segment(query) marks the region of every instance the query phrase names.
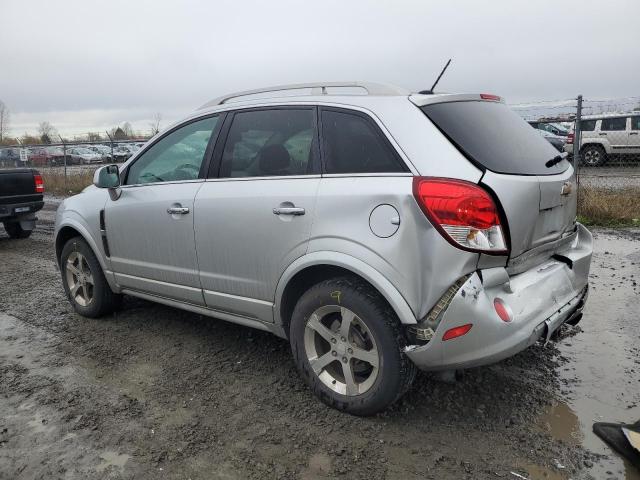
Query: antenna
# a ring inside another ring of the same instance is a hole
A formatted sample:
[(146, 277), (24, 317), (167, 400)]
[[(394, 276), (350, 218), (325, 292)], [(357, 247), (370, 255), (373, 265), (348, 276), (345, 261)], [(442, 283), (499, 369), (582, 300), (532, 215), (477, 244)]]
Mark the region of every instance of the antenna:
[(447, 69), (451, 62), (451, 59), (449, 59), (440, 73), (432, 86), (430, 90), (425, 90), (418, 92), (421, 94), (432, 94), (436, 86)]

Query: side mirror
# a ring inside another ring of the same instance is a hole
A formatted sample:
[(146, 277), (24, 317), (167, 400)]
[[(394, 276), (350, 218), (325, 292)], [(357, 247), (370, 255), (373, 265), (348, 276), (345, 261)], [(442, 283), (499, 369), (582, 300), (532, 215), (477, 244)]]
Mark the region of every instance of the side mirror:
[(119, 170), (117, 165), (107, 165), (96, 170), (94, 175), (93, 182), (94, 185), (99, 188), (116, 188), (120, 186)]
[(107, 165), (96, 170), (94, 174), (93, 183), (97, 188), (108, 188), (111, 199), (115, 201), (119, 198), (121, 193), (120, 186), (120, 179), (118, 165)]

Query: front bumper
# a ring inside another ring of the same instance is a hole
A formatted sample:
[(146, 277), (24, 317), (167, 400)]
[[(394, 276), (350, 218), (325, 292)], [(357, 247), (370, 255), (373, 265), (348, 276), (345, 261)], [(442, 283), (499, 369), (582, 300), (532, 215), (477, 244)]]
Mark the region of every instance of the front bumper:
[[(588, 279), (592, 250), (592, 236), (584, 226), (578, 224), (576, 238), (567, 248), (540, 264), (521, 273), (509, 276), (505, 267), (480, 270), (472, 274), (456, 293), (444, 314), (431, 340), (423, 345), (411, 345), (405, 348), (406, 355), (422, 370), (443, 370), (474, 367), (496, 362), (514, 355), (542, 338), (546, 340), (565, 322), (573, 322), (579, 319), (588, 292)], [(498, 316), (494, 308), (495, 298), (500, 298), (513, 312), (513, 320), (505, 323)], [(447, 341), (442, 340), (443, 334), (449, 329), (470, 323), (474, 325), (467, 334)]]

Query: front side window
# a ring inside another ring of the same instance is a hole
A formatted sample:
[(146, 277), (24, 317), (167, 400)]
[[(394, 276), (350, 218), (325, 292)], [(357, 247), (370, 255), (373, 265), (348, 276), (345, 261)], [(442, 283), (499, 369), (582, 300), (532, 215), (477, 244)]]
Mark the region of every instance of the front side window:
[(359, 115), (329, 110), (324, 110), (322, 114), (322, 130), (326, 173), (331, 174), (382, 173), (399, 173), (408, 171), (406, 167), (374, 123)]
[(229, 130), (222, 157), (220, 176), (224, 178), (303, 175), (313, 173), (315, 134), (315, 109), (276, 109), (245, 111), (235, 113), (232, 124)]
[(619, 117), (617, 118), (610, 118), (602, 119), (601, 124), (601, 131), (624, 131), (626, 128), (626, 117)]
[(198, 178), (200, 170), (210, 138), (218, 122), (219, 117), (216, 116), (190, 123), (170, 133), (154, 144), (137, 159), (130, 167), (127, 176), (126, 184), (130, 185), (163, 182), (192, 180)]

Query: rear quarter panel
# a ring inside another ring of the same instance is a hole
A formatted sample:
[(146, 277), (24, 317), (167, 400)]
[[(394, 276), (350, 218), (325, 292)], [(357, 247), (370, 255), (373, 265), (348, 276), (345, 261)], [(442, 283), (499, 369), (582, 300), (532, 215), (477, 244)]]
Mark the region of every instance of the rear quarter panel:
[[(342, 176), (321, 178), (315, 216), (309, 244), (309, 253), (325, 251), (340, 252), (365, 263), (384, 276), (400, 293), (418, 319), (425, 315), (447, 288), (460, 277), (474, 270), (478, 259), (478, 254), (463, 251), (451, 246), (429, 222), (416, 203), (412, 191), (413, 177), (409, 176)], [(370, 228), (370, 215), (374, 208), (384, 204), (393, 206), (399, 212), (400, 224), (395, 234), (386, 238), (377, 237)]]

